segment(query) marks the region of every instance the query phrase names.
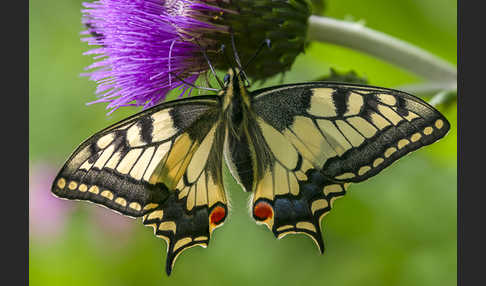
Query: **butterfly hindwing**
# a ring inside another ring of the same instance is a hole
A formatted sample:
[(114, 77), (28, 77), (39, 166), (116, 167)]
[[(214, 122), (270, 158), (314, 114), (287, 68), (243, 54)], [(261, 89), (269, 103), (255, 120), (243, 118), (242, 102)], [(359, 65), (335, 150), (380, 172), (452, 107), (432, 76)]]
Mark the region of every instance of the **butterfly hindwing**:
[[(173, 164), (186, 165), (173, 193), (160, 205), (154, 205), (154, 210), (143, 217), (143, 223), (153, 227), (155, 235), (166, 240), (168, 252), (167, 256), (166, 271), (170, 275), (176, 258), (184, 250), (197, 245), (207, 247), (210, 237), (214, 229), (222, 225), (228, 213), (227, 200), (223, 189), (222, 170), (222, 151), (224, 130), (222, 124), (215, 124), (194, 150), (190, 160), (186, 159), (180, 152), (175, 152), (167, 157), (167, 164), (172, 160)], [(183, 141), (176, 142), (174, 148), (191, 149), (190, 144), (184, 141), (189, 139), (185, 137)], [(161, 176), (153, 179), (157, 181), (163, 181), (166, 175), (160, 171)], [(203, 131), (203, 126), (194, 126)], [(172, 168), (173, 172), (178, 172), (176, 168)]]
[(394, 90), (364, 86), (316, 82), (263, 89), (252, 93), (252, 104), (258, 128), (253, 128), (251, 137), (260, 138), (258, 142), (265, 142), (255, 147), (255, 158), (270, 158), (257, 174), (253, 202), (253, 215), (257, 222), (264, 222), (273, 232), (279, 238), (289, 233), (304, 233), (311, 236), (322, 251), (323, 247), (320, 228), (320, 219), (331, 209), (334, 199), (343, 196), (348, 183), (362, 181), (374, 175), (404, 155), (425, 145), (430, 144), (443, 137), (449, 129), (449, 124), (445, 118), (431, 106), (416, 97)]
[(348, 184), (329, 180), (306, 158), (302, 156), (296, 147), (279, 132), (261, 118), (257, 118), (254, 124), (248, 124), (253, 144), (254, 156), (258, 160), (253, 165), (255, 169), (254, 190), (252, 197), (252, 214), (257, 223), (263, 223), (271, 230), (278, 239), (290, 233), (302, 233), (311, 237), (322, 253), (324, 246), (320, 229), (320, 220), (330, 210), (335, 199), (342, 197)]
[(68, 199), (85, 200), (100, 204), (123, 214), (134, 217), (144, 216), (143, 223), (154, 227), (156, 235), (167, 240), (167, 272), (170, 273), (175, 259), (184, 250), (195, 245), (207, 246), (212, 230), (222, 224), (228, 211), (221, 176), (223, 130), (219, 110), (219, 98), (215, 96), (201, 96), (196, 98), (170, 102), (153, 107), (111, 126), (89, 138), (76, 149), (59, 173), (54, 182), (52, 191), (56, 196)]

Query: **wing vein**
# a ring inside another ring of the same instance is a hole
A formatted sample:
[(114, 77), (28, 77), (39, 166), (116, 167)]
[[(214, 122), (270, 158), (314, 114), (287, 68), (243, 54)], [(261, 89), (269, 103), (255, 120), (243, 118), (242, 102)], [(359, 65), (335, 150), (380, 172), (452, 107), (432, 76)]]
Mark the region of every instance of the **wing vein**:
[(333, 150), (334, 150), (336, 154), (339, 154), (338, 149), (337, 151), (336, 146), (332, 146), (334, 145), (327, 137), (322, 130), (318, 125), (316, 120), (314, 119), (312, 119), (312, 121), (314, 125), (319, 131), (322, 136), (326, 142), (327, 142), (329, 146), (331, 146)]

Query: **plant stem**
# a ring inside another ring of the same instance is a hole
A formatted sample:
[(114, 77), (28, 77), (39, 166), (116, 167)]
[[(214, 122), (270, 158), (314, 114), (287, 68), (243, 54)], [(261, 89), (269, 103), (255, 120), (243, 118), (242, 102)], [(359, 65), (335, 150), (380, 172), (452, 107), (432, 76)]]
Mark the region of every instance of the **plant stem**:
[(433, 106), (437, 106), (441, 104), (449, 102), (455, 98), (456, 96), (457, 98), (457, 93), (456, 91), (448, 90), (443, 90), (438, 93), (429, 100), (428, 103)]
[(426, 82), (422, 83), (414, 84), (401, 85), (403, 86), (393, 87), (399, 90), (407, 92), (413, 94), (435, 94), (445, 90), (449, 91), (453, 90), (457, 90), (457, 84), (454, 82)]
[(433, 55), (426, 51), (408, 43), (383, 33), (366, 27), (359, 23), (344, 21), (331, 18), (312, 15), (309, 20), (309, 30), (308, 35), (309, 39), (324, 42), (340, 45), (364, 52), (387, 61), (414, 73), (428, 80), (435, 82), (456, 83), (457, 79), (457, 71), (455, 67), (449, 63)]

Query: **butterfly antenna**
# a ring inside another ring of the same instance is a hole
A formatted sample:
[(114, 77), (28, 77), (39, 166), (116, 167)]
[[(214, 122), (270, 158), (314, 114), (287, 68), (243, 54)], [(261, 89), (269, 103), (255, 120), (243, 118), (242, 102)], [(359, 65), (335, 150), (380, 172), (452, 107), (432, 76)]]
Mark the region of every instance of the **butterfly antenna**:
[(234, 34), (231, 29), (231, 41), (234, 54), (235, 61), (237, 62), (238, 67), (240, 70), (240, 71), (238, 75), (239, 78), (240, 74), (243, 74), (244, 78), (247, 83), (246, 86), (249, 87), (250, 85), (248, 78), (241, 64), (240, 57), (239, 59), (238, 53), (236, 47), (235, 41)]
[(238, 55), (238, 53), (236, 47), (235, 41), (234, 34), (232, 30), (230, 30), (231, 40), (232, 47), (233, 49), (234, 57), (239, 69), (242, 70), (242, 67), (240, 59)]
[(261, 45), (259, 47), (255, 53), (241, 70), (240, 73), (246, 69), (251, 63), (260, 53), (264, 47), (265, 45), (269, 48), (271, 48), (271, 43), (270, 39), (265, 39)]
[(223, 55), (223, 57), (227, 66), (232, 67), (234, 66), (232, 65), (230, 60), (229, 59), (229, 58), (226, 53), (226, 46), (223, 44), (222, 44), (220, 49)]
[(172, 72), (170, 74), (177, 78), (180, 81), (185, 84), (194, 88), (199, 89), (211, 91), (218, 91), (218, 89), (205, 87), (199, 87), (195, 85), (184, 80), (184, 79), (180, 77), (176, 74)]
[(224, 85), (220, 79), (217, 75), (213, 66), (210, 61), (208, 56), (207, 55), (206, 51), (199, 43), (196, 38), (196, 43), (199, 47), (201, 50), (201, 52), (203, 55), (208, 64), (213, 75), (216, 79), (221, 88), (224, 88)]

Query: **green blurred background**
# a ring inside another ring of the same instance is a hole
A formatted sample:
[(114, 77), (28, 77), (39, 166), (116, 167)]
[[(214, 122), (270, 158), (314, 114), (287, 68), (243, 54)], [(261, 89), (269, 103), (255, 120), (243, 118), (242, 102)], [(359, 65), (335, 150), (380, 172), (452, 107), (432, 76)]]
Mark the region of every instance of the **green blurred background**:
[[(80, 41), (81, 23), (81, 0), (30, 0), (30, 46), (29, 50), (30, 130), (29, 158), (30, 172), (30, 248), (29, 267), (30, 285), (179, 285), (245, 285), (249, 284), (282, 285), (456, 285), (457, 267), (457, 215), (456, 210), (457, 156), (456, 103), (438, 107), (452, 123), (451, 132), (443, 139), (404, 158), (368, 181), (350, 186), (348, 194), (336, 202), (333, 210), (322, 222), (326, 252), (320, 256), (312, 240), (302, 235), (292, 235), (278, 241), (264, 226), (257, 226), (250, 217), (247, 207), (248, 195), (242, 192), (227, 172), (225, 177), (232, 204), (232, 211), (224, 226), (215, 232), (208, 248), (194, 248), (181, 254), (171, 277), (167, 277), (164, 270), (166, 252), (164, 241), (153, 236), (152, 228), (144, 227), (141, 223), (88, 203), (59, 200), (50, 196), (50, 183), (63, 162), (80, 142), (95, 132), (139, 110), (135, 108), (124, 108), (107, 117), (104, 104), (85, 106), (86, 102), (94, 100), (95, 83), (78, 75), (93, 61), (87, 56), (82, 56), (89, 46)], [(370, 27), (403, 39), (431, 52), (455, 65), (457, 41), (456, 0), (327, 0), (324, 15), (341, 19), (362, 20)], [(345, 48), (313, 42), (304, 55), (299, 56), (284, 82), (307, 81), (329, 73), (329, 66), (341, 71), (354, 70), (373, 85), (393, 87), (416, 82), (420, 79), (391, 65)], [(278, 83), (276, 78), (265, 85)]]

